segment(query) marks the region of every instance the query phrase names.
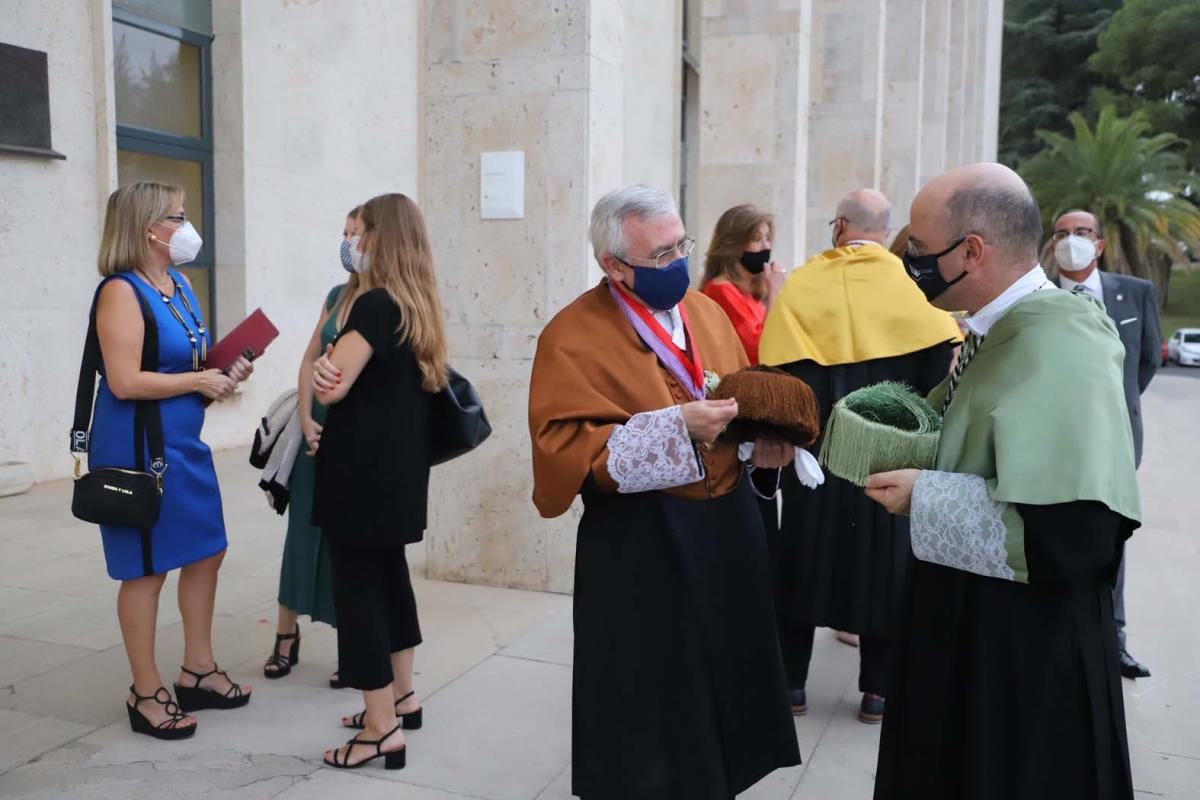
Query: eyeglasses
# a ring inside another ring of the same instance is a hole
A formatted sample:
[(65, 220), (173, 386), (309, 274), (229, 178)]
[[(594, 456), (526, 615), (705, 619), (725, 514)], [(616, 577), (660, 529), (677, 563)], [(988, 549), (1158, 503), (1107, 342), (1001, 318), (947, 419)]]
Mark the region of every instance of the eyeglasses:
[(185, 213), (184, 214), (168, 215), (164, 217), (164, 221), (174, 222), (181, 225), (187, 223), (187, 217)]
[[(636, 257), (632, 260), (652, 262), (655, 268), (661, 268), (673, 262), (678, 258), (686, 258), (695, 246), (695, 239), (686, 236), (674, 245), (644, 258)], [(617, 257), (620, 262), (631, 267), (637, 266), (624, 259)]]
[(1078, 227), (1072, 230), (1059, 230), (1055, 231), (1052, 237), (1053, 241), (1057, 242), (1061, 241), (1069, 236), (1073, 235), (1085, 238), (1096, 238), (1096, 231), (1090, 228), (1084, 227)]

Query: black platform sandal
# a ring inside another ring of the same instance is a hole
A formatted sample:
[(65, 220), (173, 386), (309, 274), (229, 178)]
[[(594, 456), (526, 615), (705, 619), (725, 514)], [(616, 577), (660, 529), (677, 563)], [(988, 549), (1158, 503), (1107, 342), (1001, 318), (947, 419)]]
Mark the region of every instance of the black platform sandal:
[[(423, 724), (423, 708), (419, 708), (414, 711), (404, 714), (396, 713), (401, 721), (401, 727), (406, 730), (420, 730)], [(364, 729), (365, 710), (351, 716), (351, 724), (342, 726), (351, 729)], [(396, 700), (394, 705), (398, 706), (406, 700), (413, 696), (415, 692), (411, 692)]]
[(340, 671), (336, 671), (329, 677), (329, 688), (337, 690), (345, 687), (340, 678)]
[[(363, 766), (383, 756), (385, 769), (390, 770), (403, 769), (406, 765), (406, 746), (396, 751), (386, 753), (382, 751), (382, 744), (402, 728), (402, 724), (398, 724), (389, 733), (377, 740), (361, 740), (357, 736), (345, 743), (349, 745), (344, 755), (339, 758), (340, 748), (333, 750), (333, 760), (323, 759), (324, 763), (329, 766), (341, 769), (355, 769)], [(355, 745), (375, 746), (377, 753), (357, 763), (349, 764), (349, 758)]]
[[(267, 679), (277, 679), (287, 676), (293, 667), (299, 663), (300, 636), (298, 626), (292, 634), (276, 634), (274, 647), (271, 655), (264, 664), (263, 673)], [(279, 651), (279, 643), (289, 640), (293, 640), (288, 655), (281, 655)]]
[(231, 687), (223, 694), (216, 691), (199, 687), (202, 680), (217, 673), (229, 680), (228, 674), (214, 665), (214, 670), (201, 674), (181, 666), (181, 670), (197, 680), (193, 687), (186, 687), (176, 683), (174, 687), (179, 706), (186, 712), (205, 709), (218, 709), (225, 710), (241, 707), (249, 702), (251, 695), (243, 692), (239, 684), (230, 680)]
[[(134, 687), (130, 685), (130, 692), (135, 698), (135, 703), (131, 705), (126, 702), (130, 725), (133, 732), (147, 735), (162, 740), (181, 740), (194, 735), (198, 723), (186, 726), (181, 725), (187, 716), (171, 698), (170, 693), (163, 687), (159, 687), (153, 695), (143, 697), (137, 693)], [(165, 707), (168, 718), (157, 724), (153, 723), (137, 709), (137, 705), (145, 701), (153, 701)]]

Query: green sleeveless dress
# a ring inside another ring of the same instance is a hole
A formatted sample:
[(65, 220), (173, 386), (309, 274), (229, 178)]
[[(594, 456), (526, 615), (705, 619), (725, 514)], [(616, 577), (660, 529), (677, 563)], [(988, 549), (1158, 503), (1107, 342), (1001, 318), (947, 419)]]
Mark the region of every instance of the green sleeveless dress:
[[(289, 480), (290, 496), (287, 528), (281, 567), (278, 603), (302, 615), (307, 615), (314, 621), (336, 625), (332, 585), (332, 575), (327, 546), (320, 529), (312, 524), (311, 516), (315, 479), (315, 460), (307, 454), (307, 447), (303, 446), (297, 457)], [(320, 332), (320, 351), (333, 341), (337, 333), (337, 314), (329, 314)], [(331, 312), (346, 285), (333, 287), (326, 299), (325, 309)], [(318, 424), (325, 425), (326, 408), (314, 399), (312, 406), (312, 417)]]

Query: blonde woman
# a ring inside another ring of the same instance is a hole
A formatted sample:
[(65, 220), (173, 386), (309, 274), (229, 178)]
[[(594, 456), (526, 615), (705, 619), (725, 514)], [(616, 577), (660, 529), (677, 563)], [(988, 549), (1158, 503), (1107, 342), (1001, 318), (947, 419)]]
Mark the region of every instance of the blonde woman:
[(446, 344), (428, 234), (420, 211), (412, 200), (399, 193), (374, 197), (361, 208), (358, 247), (364, 292), (356, 299), (333, 347), (313, 367), (315, 398), (329, 408), (318, 446), (313, 516), (330, 545), (338, 629), (339, 670), (342, 684), (364, 691), (365, 711), (343, 719), (344, 726), (364, 731), (339, 749), (325, 752), (326, 765), (353, 769), (381, 757), (389, 770), (405, 765), (405, 739), (401, 729), (419, 729), (423, 715), (412, 688), (414, 648), (421, 642), (415, 599), (404, 551), (405, 545), (420, 541), (424, 534), (430, 465), (429, 421), (433, 397), (448, 383)]
[[(196, 720), (185, 712), (208, 708), (229, 709), (247, 704), (252, 687), (239, 685), (217, 666), (212, 651), (211, 633), (217, 576), (227, 545), (219, 489), (210, 450), (200, 439), (206, 400), (224, 401), (253, 370), (249, 362), (241, 358), (227, 373), (202, 367), (211, 340), (199, 303), (186, 276), (172, 267), (193, 261), (203, 242), (187, 218), (180, 187), (142, 181), (119, 188), (108, 200), (98, 266), (103, 280), (97, 292), (95, 311), (101, 359), (89, 451), (89, 467), (144, 469), (145, 455), (135, 449), (135, 434), (141, 447), (147, 418), (156, 413), (161, 419), (166, 467), (160, 518), (150, 532), (101, 525), (102, 540), (109, 575), (119, 581), (118, 614), (133, 680), (127, 705), (132, 730), (162, 739), (182, 739), (195, 733)], [(183, 665), (174, 689), (177, 702), (164, 687), (154, 657), (157, 608), (166, 573), (179, 568), (178, 599), (184, 630)], [(152, 317), (157, 337), (157, 363), (143, 364), (143, 344), (146, 332), (143, 309)]]

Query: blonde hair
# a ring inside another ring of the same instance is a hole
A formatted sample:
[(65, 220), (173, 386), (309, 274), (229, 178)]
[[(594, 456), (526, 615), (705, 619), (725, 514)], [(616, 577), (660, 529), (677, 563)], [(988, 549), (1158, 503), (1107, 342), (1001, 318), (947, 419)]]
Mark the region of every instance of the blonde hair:
[(109, 196), (98, 256), (98, 271), (102, 277), (130, 271), (136, 267), (148, 264), (152, 258), (152, 245), (148, 233), (152, 225), (163, 220), (182, 200), (184, 192), (181, 187), (157, 182), (141, 181), (120, 187)]
[[(749, 204), (744, 204), (727, 209), (717, 221), (705, 260), (704, 273), (701, 283), (702, 287), (717, 278), (724, 277), (728, 279), (734, 276), (746, 244), (750, 242), (761, 225), (767, 224), (769, 238), (774, 238), (774, 216)], [(766, 276), (760, 273), (751, 277), (751, 293), (754, 298), (761, 301), (767, 296)]]
[(392, 193), (375, 197), (363, 205), (359, 218), (362, 233), (371, 233), (369, 269), (361, 276), (365, 290), (383, 288), (401, 311), (400, 336), (413, 350), (422, 374), (422, 388), (433, 393), (447, 386), (448, 360), (446, 339), (429, 238), (422, 214), (414, 202), (404, 194)]

